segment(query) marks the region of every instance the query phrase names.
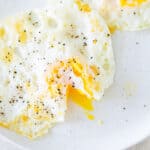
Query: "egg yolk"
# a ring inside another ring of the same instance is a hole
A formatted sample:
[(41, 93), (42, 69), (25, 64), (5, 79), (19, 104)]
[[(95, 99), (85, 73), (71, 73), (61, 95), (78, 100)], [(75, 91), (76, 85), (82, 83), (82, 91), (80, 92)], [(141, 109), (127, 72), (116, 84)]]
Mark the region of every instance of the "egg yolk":
[[(100, 74), (99, 68), (97, 66), (93, 65), (89, 66), (90, 65), (83, 65), (78, 59), (72, 58), (66, 61), (61, 61), (52, 66), (50, 72), (50, 77), (47, 77), (46, 81), (48, 84), (48, 89), (50, 93), (50, 94), (53, 98), (64, 95), (67, 100), (71, 100), (76, 104), (84, 109), (84, 110), (91, 111), (94, 109), (93, 106), (94, 95), (93, 91), (97, 91), (97, 92), (101, 90), (100, 84), (99, 82), (95, 80), (95, 77)], [(81, 85), (82, 88), (76, 87), (76, 82), (78, 81), (74, 81), (73, 77), (70, 76), (72, 73), (78, 80), (82, 82)]]
[(90, 98), (86, 95), (84, 93), (83, 94), (81, 90), (73, 88), (72, 86), (68, 86), (67, 92), (68, 92), (67, 98), (71, 100), (75, 103), (81, 107), (85, 110), (92, 111), (94, 109), (93, 106), (92, 101), (93, 103), (92, 98)]
[(139, 6), (148, 0), (120, 0), (120, 1), (121, 6), (125, 7), (123, 6), (134, 7)]

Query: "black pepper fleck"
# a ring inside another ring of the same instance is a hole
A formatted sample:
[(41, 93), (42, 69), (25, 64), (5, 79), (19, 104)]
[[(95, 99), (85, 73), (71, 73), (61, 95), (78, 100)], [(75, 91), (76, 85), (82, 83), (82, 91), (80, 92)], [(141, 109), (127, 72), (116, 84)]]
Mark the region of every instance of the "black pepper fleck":
[(133, 12), (134, 15), (136, 15), (136, 12)]
[(108, 37), (111, 35), (108, 33), (107, 36)]
[(87, 43), (85, 42), (84, 41), (83, 46), (87, 46)]
[(123, 107), (123, 110), (126, 110), (126, 107)]
[(84, 37), (82, 38), (85, 40), (88, 38)]
[(76, 35), (75, 38), (79, 38), (79, 35)]

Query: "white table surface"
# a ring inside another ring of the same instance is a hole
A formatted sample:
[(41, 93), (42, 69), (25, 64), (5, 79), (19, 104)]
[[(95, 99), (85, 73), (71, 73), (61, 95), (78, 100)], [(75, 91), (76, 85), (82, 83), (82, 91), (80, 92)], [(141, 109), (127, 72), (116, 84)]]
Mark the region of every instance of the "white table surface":
[[(129, 150), (149, 150), (150, 148), (150, 138), (147, 139), (136, 145), (128, 149)], [(17, 147), (5, 141), (0, 141), (0, 149), (3, 150), (19, 150), (22, 148), (17, 148)]]
[(4, 141), (0, 141), (0, 149), (3, 150), (20, 150), (20, 148), (18, 148), (15, 146), (9, 143)]

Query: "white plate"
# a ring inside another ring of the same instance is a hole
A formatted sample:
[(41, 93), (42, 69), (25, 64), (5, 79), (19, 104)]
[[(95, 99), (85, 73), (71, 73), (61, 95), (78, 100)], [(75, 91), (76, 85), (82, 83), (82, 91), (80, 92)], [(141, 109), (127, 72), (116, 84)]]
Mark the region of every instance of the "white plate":
[[(71, 104), (66, 117), (66, 122), (58, 125), (51, 130), (48, 135), (35, 141), (30, 141), (27, 139), (4, 129), (0, 128), (0, 134), (16, 144), (28, 149), (37, 150), (45, 149), (60, 150), (80, 150), (84, 149), (89, 150), (93, 149), (96, 150), (101, 150), (105, 149), (110, 150), (117, 150), (124, 149), (138, 142), (146, 137), (150, 134), (150, 30), (144, 30), (146, 31), (134, 32), (128, 32), (116, 33), (113, 37), (113, 44), (116, 60), (117, 67), (115, 81), (114, 85), (107, 91), (102, 101), (98, 103), (95, 103), (95, 111), (96, 121), (91, 121), (87, 120), (81, 110), (75, 106)], [(21, 11), (35, 7), (42, 7), (46, 5), (46, 1), (40, 0), (0, 0), (0, 18)], [(99, 125), (98, 120), (104, 121), (102, 125)]]

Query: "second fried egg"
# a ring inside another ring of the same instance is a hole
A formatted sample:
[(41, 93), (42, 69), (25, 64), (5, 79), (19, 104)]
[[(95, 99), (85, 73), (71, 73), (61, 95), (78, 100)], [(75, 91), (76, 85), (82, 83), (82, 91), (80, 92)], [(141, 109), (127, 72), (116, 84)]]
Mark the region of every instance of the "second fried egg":
[(106, 21), (111, 31), (112, 32), (113, 32), (117, 29), (122, 30), (127, 30), (132, 31), (145, 29), (150, 27), (150, 0), (84, 0), (84, 1), (89, 3), (90, 4), (100, 12), (100, 15), (102, 15)]

